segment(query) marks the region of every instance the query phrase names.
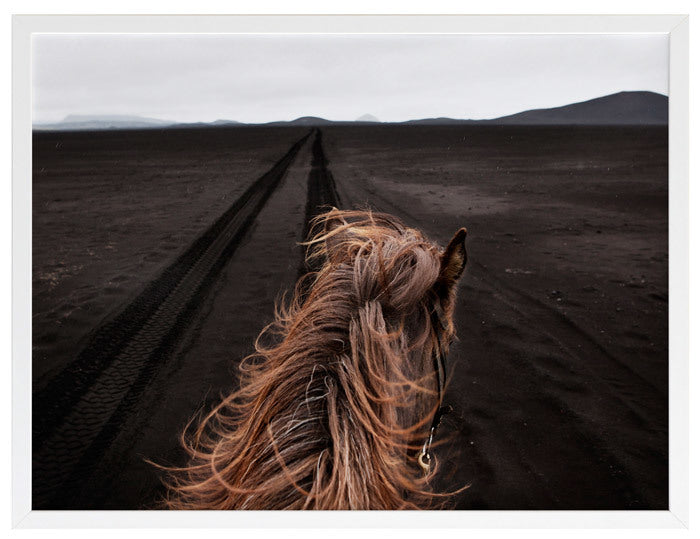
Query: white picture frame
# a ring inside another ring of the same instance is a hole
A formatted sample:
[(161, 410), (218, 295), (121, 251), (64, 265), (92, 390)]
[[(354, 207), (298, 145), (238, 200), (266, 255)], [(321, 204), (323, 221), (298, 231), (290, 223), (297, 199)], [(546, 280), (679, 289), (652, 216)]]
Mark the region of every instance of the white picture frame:
[[(689, 524), (689, 439), (688, 424), (689, 389), (688, 206), (689, 177), (688, 112), (689, 88), (688, 50), (689, 34), (687, 15), (644, 16), (437, 16), (322, 15), (287, 16), (14, 16), (12, 24), (13, 64), (13, 203), (12, 396), (12, 526), (17, 528), (254, 527), (264, 522), (266, 527), (399, 527), (620, 528), (684, 528)], [(270, 512), (263, 517), (257, 512), (70, 511), (32, 511), (31, 506), (31, 290), (31, 35), (37, 33), (412, 33), (546, 34), (579, 33), (595, 34), (658, 33), (670, 35), (669, 128), (669, 380), (670, 403), (669, 448), (670, 506), (668, 511), (488, 511), (400, 512), (335, 513)]]

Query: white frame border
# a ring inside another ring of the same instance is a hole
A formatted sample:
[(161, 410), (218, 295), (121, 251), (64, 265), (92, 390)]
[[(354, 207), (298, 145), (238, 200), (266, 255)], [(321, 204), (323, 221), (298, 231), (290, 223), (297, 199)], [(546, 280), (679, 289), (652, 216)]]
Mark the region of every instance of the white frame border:
[[(687, 15), (632, 15), (582, 16), (530, 15), (233, 15), (153, 16), (149, 15), (47, 16), (17, 15), (12, 18), (13, 176), (12, 287), (12, 526), (16, 528), (133, 528), (296, 527), (509, 528), (688, 528), (689, 513), (689, 316), (689, 232), (689, 147), (688, 143), (689, 125), (689, 28)], [(669, 440), (669, 511), (463, 511), (417, 512), (209, 512), (121, 511), (31, 511), (31, 278), (31, 35), (35, 33), (380, 33), (558, 34), (571, 33), (600, 34), (658, 33), (669, 34), (669, 388), (670, 397)]]

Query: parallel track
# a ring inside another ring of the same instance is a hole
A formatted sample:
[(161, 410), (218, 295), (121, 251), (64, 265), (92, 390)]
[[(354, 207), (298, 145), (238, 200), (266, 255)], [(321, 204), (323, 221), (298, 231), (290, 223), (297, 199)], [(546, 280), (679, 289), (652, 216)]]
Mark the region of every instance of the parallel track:
[[(321, 131), (317, 128), (312, 149), (312, 167), (308, 176), (308, 184), (305, 225), (302, 236), (303, 240), (308, 240), (311, 232), (311, 222), (318, 215), (331, 207), (341, 207), (340, 198), (338, 194), (333, 176), (328, 167), (328, 161), (323, 148)], [(299, 272), (300, 276), (320, 269), (308, 264), (303, 257)], [(303, 246), (303, 256), (307, 247)]]
[(179, 337), (188, 326), (202, 299), (215, 281), (220, 270), (228, 260), (283, 177), (309, 135), (300, 140), (265, 174), (261, 177), (169, 267), (143, 290), (124, 310), (97, 330), (86, 347), (71, 364), (34, 397), (33, 424), (33, 507), (44, 509), (75, 508), (81, 487), (104, 452), (117, 434), (124, 419), (132, 413), (142, 393), (157, 370), (168, 358)]

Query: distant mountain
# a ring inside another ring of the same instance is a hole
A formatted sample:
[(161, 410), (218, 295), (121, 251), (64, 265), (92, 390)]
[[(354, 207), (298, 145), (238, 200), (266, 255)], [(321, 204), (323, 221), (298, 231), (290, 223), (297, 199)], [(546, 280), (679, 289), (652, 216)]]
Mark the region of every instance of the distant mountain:
[(218, 119), (208, 124), (211, 125), (236, 125), (241, 125), (242, 123), (238, 121), (222, 119)]
[(668, 97), (657, 93), (644, 91), (622, 92), (577, 103), (554, 108), (530, 110), (488, 121), (501, 125), (661, 125), (668, 124)]
[[(493, 119), (477, 120), (456, 119), (443, 117), (412, 120), (401, 123), (408, 125), (481, 125), (485, 124), (502, 125), (668, 125), (668, 97), (657, 93), (645, 91), (626, 91), (610, 95), (554, 108), (528, 110), (523, 112)], [(37, 130), (87, 130), (169, 128), (194, 128), (259, 125), (268, 126), (299, 126), (350, 125), (368, 123), (381, 123), (377, 118), (366, 113), (355, 121), (333, 121), (318, 117), (306, 116), (289, 121), (278, 121), (261, 124), (250, 124), (220, 119), (213, 122), (180, 123), (145, 117), (121, 115), (69, 115), (61, 122), (50, 124), (37, 124), (32, 127)]]
[(315, 126), (332, 124), (337, 122), (318, 117), (309, 116), (305, 116), (289, 121), (279, 121), (269, 122), (261, 125), (274, 126)]
[(448, 118), (438, 118), (413, 120), (403, 123), (419, 125), (485, 124), (507, 125), (668, 125), (668, 96), (646, 91), (628, 91), (554, 108), (528, 110), (515, 114), (488, 120), (464, 120)]
[(247, 125), (240, 122), (231, 120), (224, 120), (220, 119), (212, 122), (200, 122), (178, 123), (173, 123), (162, 127), (165, 128), (195, 128), (218, 127), (231, 127), (242, 126)]
[(474, 124), (484, 122), (477, 120), (472, 120), (454, 119), (446, 117), (439, 117), (437, 118), (428, 118), (424, 119), (412, 120), (402, 122), (403, 124), (420, 125), (443, 125), (466, 124)]
[(200, 128), (213, 126), (217, 127), (245, 125), (238, 121), (223, 119), (219, 119), (212, 122), (200, 122), (182, 123), (159, 119), (127, 115), (68, 115), (58, 123), (36, 124), (32, 127), (37, 130), (101, 130), (124, 129), (175, 128)]
[(49, 130), (92, 130), (115, 129), (132, 129), (153, 128), (166, 127), (175, 123), (170, 121), (152, 118), (127, 115), (76, 115), (72, 114), (67, 116), (61, 121), (56, 123), (42, 124), (34, 125), (34, 129)]
[(355, 121), (358, 122), (366, 122), (377, 123), (381, 121), (376, 117), (370, 114), (364, 114), (356, 119)]
[(405, 124), (422, 125), (488, 124), (504, 125), (668, 125), (668, 97), (652, 92), (619, 92), (619, 93), (549, 109), (535, 109), (488, 120), (461, 120), (450, 118), (427, 118), (420, 120), (410, 120)]

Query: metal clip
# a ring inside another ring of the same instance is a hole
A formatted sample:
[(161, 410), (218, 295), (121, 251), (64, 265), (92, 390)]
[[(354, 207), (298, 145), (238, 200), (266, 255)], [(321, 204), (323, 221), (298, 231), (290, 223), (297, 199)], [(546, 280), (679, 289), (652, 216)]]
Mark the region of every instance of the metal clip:
[(428, 438), (425, 442), (420, 452), (417, 457), (418, 463), (423, 470), (426, 476), (430, 473), (431, 459), (430, 450), (434, 434), (435, 427), (431, 427), (430, 433)]

